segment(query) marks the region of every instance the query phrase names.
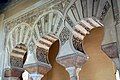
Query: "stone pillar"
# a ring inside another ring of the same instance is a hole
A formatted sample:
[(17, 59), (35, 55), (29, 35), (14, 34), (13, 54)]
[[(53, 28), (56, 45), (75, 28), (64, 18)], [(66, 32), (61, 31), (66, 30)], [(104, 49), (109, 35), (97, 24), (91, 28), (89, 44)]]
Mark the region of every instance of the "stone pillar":
[(79, 80), (79, 76), (78, 76), (80, 69), (81, 71), (82, 66), (86, 61), (87, 60), (87, 56), (83, 53), (76, 50), (74, 48), (70, 43), (69, 41), (70, 40), (66, 41), (66, 43), (62, 46), (60, 51), (58, 55), (56, 60), (57, 60), (58, 63), (65, 67), (68, 73), (69, 73), (70, 79), (71, 80)]

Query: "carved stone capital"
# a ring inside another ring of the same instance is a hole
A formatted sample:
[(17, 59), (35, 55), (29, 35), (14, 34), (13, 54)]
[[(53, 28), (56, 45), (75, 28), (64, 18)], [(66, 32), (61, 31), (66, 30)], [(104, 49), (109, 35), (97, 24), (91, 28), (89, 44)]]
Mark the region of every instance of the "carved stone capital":
[(70, 54), (65, 56), (58, 57), (57, 60), (58, 63), (65, 67), (69, 74), (70, 78), (70, 80), (79, 80), (79, 78), (78, 74), (82, 66), (86, 61), (87, 59), (86, 55), (78, 53), (72, 53), (74, 54)]
[(15, 80), (19, 79), (19, 78), (22, 74), (24, 71), (22, 68), (6, 68), (4, 72), (4, 78), (10, 80)]
[(41, 74), (44, 75), (52, 68), (50, 64), (47, 64), (42, 62), (38, 62), (36, 63), (24, 65), (24, 69), (28, 71), (30, 74), (35, 73)]
[(119, 55), (117, 46), (117, 42), (113, 42), (111, 43), (105, 44), (101, 46), (102, 50), (105, 52), (108, 57), (112, 59), (112, 60), (115, 64), (116, 67), (119, 71), (120, 66), (119, 61)]
[(105, 44), (101, 46), (102, 50), (105, 52), (108, 57), (112, 59), (113, 58), (118, 58), (120, 56), (118, 56), (117, 43), (116, 42), (112, 42), (112, 43)]
[(73, 66), (77, 68), (83, 67), (81, 66), (86, 62), (87, 58), (83, 53), (81, 56), (81, 54), (77, 52), (75, 53), (64, 56), (59, 57), (57, 58), (57, 62), (67, 68), (69, 67), (73, 67)]

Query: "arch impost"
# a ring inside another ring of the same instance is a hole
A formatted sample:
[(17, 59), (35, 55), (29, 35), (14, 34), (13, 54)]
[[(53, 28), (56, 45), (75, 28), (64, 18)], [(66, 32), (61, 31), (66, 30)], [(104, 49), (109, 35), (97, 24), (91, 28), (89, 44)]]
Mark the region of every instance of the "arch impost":
[(22, 68), (12, 67), (10, 68), (6, 68), (4, 71), (4, 79), (7, 80), (5, 79), (12, 80), (14, 79), (12, 78), (18, 78), (15, 80), (19, 79), (19, 78), (22, 74), (24, 71), (24, 69)]
[(101, 46), (102, 50), (107, 54), (108, 58), (109, 56), (112, 60), (112, 58), (118, 58), (119, 56), (118, 55), (117, 46), (117, 42), (113, 42), (111, 43), (105, 44)]
[(70, 54), (65, 56), (57, 57), (57, 62), (63, 66), (64, 66), (68, 73), (69, 73), (70, 79), (71, 80), (78, 80), (79, 79), (78, 76), (79, 78), (78, 74), (81, 69), (82, 65), (86, 62), (87, 58), (86, 55), (82, 54), (84, 55), (79, 55), (82, 53), (75, 52), (77, 53)]
[(51, 67), (52, 68), (50, 64), (45, 63), (38, 61), (40, 62), (32, 63), (33, 64), (28, 64), (24, 65), (24, 69), (28, 71), (30, 74), (35, 73), (39, 73), (37, 74), (45, 75), (50, 69), (51, 71)]
[(87, 58), (86, 55), (82, 54), (81, 56), (81, 53), (76, 52), (76, 53), (71, 54), (59, 57), (57, 57), (57, 62), (64, 66), (65, 68), (72, 67), (78, 67), (78, 68), (82, 67), (82, 65), (86, 62)]

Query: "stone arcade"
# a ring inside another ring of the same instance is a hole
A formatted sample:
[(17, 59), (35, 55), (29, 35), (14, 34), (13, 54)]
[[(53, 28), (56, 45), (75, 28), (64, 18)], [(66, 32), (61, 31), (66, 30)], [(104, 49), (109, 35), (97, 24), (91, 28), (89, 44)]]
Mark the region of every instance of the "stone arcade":
[(116, 72), (119, 71), (120, 73), (120, 63), (119, 59), (120, 55), (120, 35), (119, 37), (120, 31), (120, 0), (15, 0), (11, 0), (7, 6), (1, 11), (0, 16), (0, 51), (0, 74), (1, 80), (22, 80), (22, 74), (26, 71), (28, 72), (28, 79), (23, 78), (25, 80), (116, 80)]

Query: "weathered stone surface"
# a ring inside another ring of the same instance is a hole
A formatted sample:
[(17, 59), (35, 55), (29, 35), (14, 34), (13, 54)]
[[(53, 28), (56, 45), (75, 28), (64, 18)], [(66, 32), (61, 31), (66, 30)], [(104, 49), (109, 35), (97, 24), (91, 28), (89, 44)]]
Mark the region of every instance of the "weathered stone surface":
[(64, 56), (62, 56), (57, 58), (58, 63), (59, 63), (65, 67), (67, 68), (70, 67), (74, 67), (72, 66), (77, 67), (82, 67), (82, 65), (86, 62), (87, 58), (86, 57), (83, 53), (78, 53), (80, 52), (76, 53), (78, 52), (71, 54)]
[(24, 64), (24, 69), (28, 71), (30, 74), (35, 73), (41, 74), (44, 75), (52, 68), (50, 64), (47, 64), (42, 62), (38, 62), (36, 63), (25, 65)]
[(115, 42), (111, 43), (103, 45), (102, 46), (102, 50), (106, 53), (108, 57), (113, 58), (118, 58), (120, 56), (118, 56), (117, 43)]
[(24, 71), (22, 68), (9, 68), (5, 69), (4, 77), (20, 77)]

